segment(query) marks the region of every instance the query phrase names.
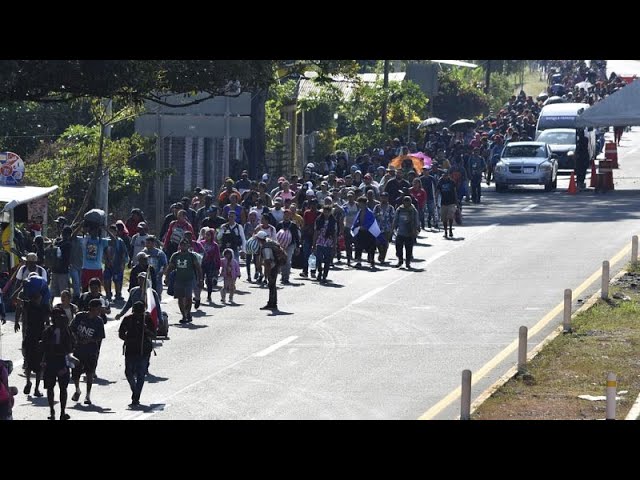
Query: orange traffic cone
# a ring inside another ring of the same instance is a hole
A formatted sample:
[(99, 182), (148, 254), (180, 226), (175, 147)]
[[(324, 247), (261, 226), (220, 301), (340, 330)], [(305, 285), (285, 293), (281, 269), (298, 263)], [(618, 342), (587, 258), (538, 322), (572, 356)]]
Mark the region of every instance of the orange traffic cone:
[(597, 174), (596, 169), (595, 160), (591, 159), (591, 168), (590, 183), (590, 187), (594, 188), (597, 184)]
[(570, 194), (575, 195), (577, 192), (576, 182), (575, 179), (575, 175), (574, 171), (572, 171), (570, 181), (569, 187), (567, 193)]

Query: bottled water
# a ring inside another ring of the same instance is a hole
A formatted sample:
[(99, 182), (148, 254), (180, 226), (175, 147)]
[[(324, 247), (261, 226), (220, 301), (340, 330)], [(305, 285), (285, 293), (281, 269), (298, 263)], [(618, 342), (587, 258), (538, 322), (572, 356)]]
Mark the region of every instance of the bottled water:
[(316, 257), (314, 253), (311, 253), (308, 260), (309, 269), (311, 270), (315, 270), (316, 268)]

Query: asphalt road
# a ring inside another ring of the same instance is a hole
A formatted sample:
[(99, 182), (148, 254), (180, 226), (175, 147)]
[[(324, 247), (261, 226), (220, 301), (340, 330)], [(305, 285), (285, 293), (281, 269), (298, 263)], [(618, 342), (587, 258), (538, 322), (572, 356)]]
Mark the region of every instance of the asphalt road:
[[(502, 363), (491, 360), (517, 338), (519, 325), (533, 326), (562, 300), (564, 288), (575, 288), (624, 247), (638, 231), (640, 174), (640, 128), (624, 135), (619, 151), (621, 169), (615, 172), (616, 192), (565, 194), (569, 179), (561, 176), (557, 192), (545, 193), (541, 187), (523, 187), (501, 194), (485, 190), (482, 205), (465, 205), (464, 225), (454, 229), (455, 240), (445, 240), (440, 232), (423, 232), (415, 252), (417, 272), (385, 267), (376, 272), (345, 269), (330, 271), (328, 286), (294, 276), (295, 285), (278, 290), (281, 313), (275, 315), (258, 309), (267, 302), (268, 290), (240, 280), (236, 306), (220, 306), (217, 293), (214, 306), (203, 304), (192, 325), (179, 326), (176, 301), (162, 300), (171, 317), (170, 339), (157, 342), (140, 410), (129, 410), (130, 392), (124, 374), (124, 359), (115, 320), (109, 321), (98, 368), (99, 380), (92, 393), (93, 406), (70, 402), (68, 411), (73, 419), (416, 419), (428, 412), (427, 418), (452, 419), (459, 414), (459, 398), (449, 394), (459, 386), (462, 369), (474, 371), (473, 399), (517, 361), (512, 353)], [(46, 419), (48, 412), (46, 397), (36, 398), (19, 393), (14, 410), (15, 419)], [(20, 364), (19, 334), (14, 334), (12, 321), (3, 326), (3, 356)], [(562, 320), (559, 315), (530, 340), (530, 348)], [(9, 379), (22, 391), (25, 381), (18, 367)], [(585, 299), (599, 287), (598, 280), (579, 296)], [(612, 275), (624, 265), (624, 260), (612, 266)]]

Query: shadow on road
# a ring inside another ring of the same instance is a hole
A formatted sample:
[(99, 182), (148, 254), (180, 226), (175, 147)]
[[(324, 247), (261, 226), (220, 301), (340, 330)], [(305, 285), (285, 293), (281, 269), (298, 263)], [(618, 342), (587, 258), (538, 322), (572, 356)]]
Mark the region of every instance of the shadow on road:
[(146, 376), (146, 382), (151, 383), (157, 383), (166, 381), (170, 378), (166, 377), (162, 377), (156, 376), (151, 373), (148, 372)]
[(289, 312), (278, 310), (274, 310), (267, 316), (280, 316), (293, 315), (293, 312)]
[(95, 412), (103, 414), (112, 414), (117, 413), (110, 408), (101, 407), (95, 404), (89, 405), (85, 405), (81, 403), (77, 403), (69, 408), (73, 409), (86, 412)]

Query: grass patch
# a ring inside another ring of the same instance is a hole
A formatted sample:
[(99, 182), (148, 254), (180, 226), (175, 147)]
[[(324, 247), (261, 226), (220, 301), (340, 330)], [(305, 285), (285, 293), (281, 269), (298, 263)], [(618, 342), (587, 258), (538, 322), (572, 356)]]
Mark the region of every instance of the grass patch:
[[(523, 89), (527, 95), (531, 96), (535, 99), (542, 91), (546, 91), (547, 85), (546, 79), (540, 80), (540, 73), (536, 71), (537, 72), (529, 72), (527, 68), (524, 78), (524, 85)], [(520, 91), (520, 75), (513, 75), (514, 85), (514, 94), (517, 95)]]
[(637, 288), (630, 288), (628, 280), (610, 286), (610, 297), (617, 293), (631, 297), (630, 301), (612, 299), (608, 301), (599, 300), (591, 309), (576, 316), (573, 320), (574, 333), (559, 335), (529, 363), (528, 368), (534, 382), (526, 382), (517, 377), (510, 380), (473, 413), (472, 419), (604, 419), (606, 402), (579, 399), (578, 395), (605, 395), (607, 373), (616, 373), (618, 381), (618, 392), (628, 390), (617, 403), (616, 419), (624, 419), (640, 391), (640, 321), (640, 293)]

